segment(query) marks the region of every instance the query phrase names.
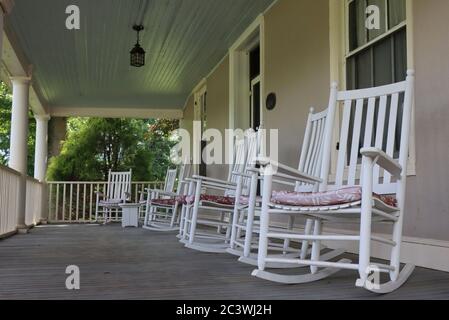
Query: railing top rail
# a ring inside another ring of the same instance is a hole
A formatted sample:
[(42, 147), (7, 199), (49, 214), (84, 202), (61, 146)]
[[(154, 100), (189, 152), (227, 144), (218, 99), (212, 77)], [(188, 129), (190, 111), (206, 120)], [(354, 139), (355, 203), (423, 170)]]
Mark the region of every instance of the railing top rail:
[[(107, 181), (47, 181), (47, 184), (103, 184), (107, 183)], [(130, 183), (135, 184), (156, 184), (165, 183), (162, 181), (133, 181)]]
[(15, 175), (20, 177), (21, 176), (21, 172), (20, 174), (18, 171), (16, 171), (13, 169), (6, 166), (4, 166), (0, 164), (0, 170), (3, 170)]
[(28, 176), (26, 178), (28, 182), (31, 182), (37, 184), (44, 185), (44, 183), (32, 177)]

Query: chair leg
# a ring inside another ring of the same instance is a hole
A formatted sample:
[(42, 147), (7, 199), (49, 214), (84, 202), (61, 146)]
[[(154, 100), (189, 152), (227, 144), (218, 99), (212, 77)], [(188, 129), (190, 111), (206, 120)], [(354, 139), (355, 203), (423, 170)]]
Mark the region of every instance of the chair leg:
[[(243, 225), (245, 221), (245, 210), (239, 210), (239, 216), (238, 221), (239, 225)], [(236, 238), (239, 239), (242, 237), (242, 228), (240, 227), (237, 228), (237, 233)]]
[[(309, 247), (309, 241), (303, 241), (302, 243), (300, 259), (303, 260), (306, 258)], [(307, 219), (305, 227), (305, 235), (310, 235), (312, 230), (313, 222), (313, 220), (309, 219)]]
[[(314, 261), (319, 261), (320, 259), (321, 245), (321, 241), (317, 240), (314, 240), (312, 246), (311, 260)], [(322, 221), (318, 220), (315, 221), (314, 234), (316, 236), (320, 236), (322, 233)], [(318, 267), (314, 266), (311, 266), (311, 273), (315, 275), (318, 271)]]
[[(290, 231), (293, 230), (294, 223), (295, 219), (293, 216), (289, 216), (288, 219), (287, 229)], [(284, 242), (284, 251), (283, 253), (284, 255), (288, 253), (288, 249), (290, 246), (290, 239), (285, 239)]]
[(234, 211), (231, 228), (230, 249), (235, 249), (236, 245), (235, 243), (237, 238), (238, 229), (237, 225), (239, 221), (239, 211), (237, 207), (238, 206), (235, 206)]
[(199, 182), (198, 180), (195, 193), (195, 200), (192, 213), (189, 238), (189, 244), (193, 244), (195, 237), (197, 222), (199, 206), (201, 193), (202, 184), (200, 180)]
[[(264, 271), (266, 266), (266, 260), (268, 253), (268, 239), (269, 217), (269, 202), (271, 199), (272, 179), (272, 175), (267, 174), (269, 175), (265, 175), (263, 185), (263, 197), (260, 224), (259, 248), (258, 255), (258, 268), (260, 271)], [(268, 168), (267, 171), (271, 169), (272, 168)]]
[[(253, 233), (253, 228), (255, 212), (256, 206), (257, 196), (258, 174), (253, 172), (251, 179), (250, 188), (251, 194), (250, 192), (249, 204), (247, 212), (247, 220), (245, 234), (244, 251), (242, 255), (248, 259), (251, 253), (251, 248)], [(244, 211), (242, 214), (244, 219)]]
[[(225, 213), (222, 212), (220, 215), (220, 223), (223, 223), (225, 219)], [(221, 225), (220, 224), (217, 228), (217, 233), (220, 234), (222, 233), (222, 229), (223, 230)]]
[(185, 212), (184, 221), (183, 234), (181, 239), (185, 241), (187, 240), (188, 236), (189, 229), (191, 222), (189, 222), (189, 220), (191, 221), (191, 216), (192, 208), (190, 205), (188, 208), (187, 206)]
[(185, 219), (186, 205), (183, 205), (181, 211), (181, 213), (179, 217), (179, 232), (178, 237), (181, 239), (183, 237), (184, 229)]
[(173, 228), (174, 227), (177, 216), (178, 208), (178, 203), (176, 203), (172, 210), (172, 216), (170, 224), (170, 228)]

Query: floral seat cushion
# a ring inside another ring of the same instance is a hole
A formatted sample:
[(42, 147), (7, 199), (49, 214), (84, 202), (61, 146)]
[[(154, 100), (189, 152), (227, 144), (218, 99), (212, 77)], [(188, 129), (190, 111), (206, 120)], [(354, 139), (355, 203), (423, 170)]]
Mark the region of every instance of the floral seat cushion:
[[(338, 190), (325, 192), (307, 193), (280, 191), (274, 191), (272, 195), (272, 203), (276, 204), (292, 206), (301, 206), (306, 207), (325, 206), (342, 205), (361, 201), (362, 197), (362, 187), (350, 187), (348, 188), (343, 188)], [(374, 197), (391, 207), (397, 207), (397, 201), (394, 195), (383, 195), (373, 194)]]
[[(200, 195), (200, 200), (204, 202), (208, 202), (227, 206), (234, 206), (235, 204), (235, 199), (234, 197), (224, 196), (211, 195), (205, 194)], [(185, 196), (187, 197), (183, 197), (183, 203), (186, 204), (190, 205), (194, 203), (195, 201), (195, 196)]]
[[(230, 206), (234, 206), (235, 204), (235, 197), (227, 196), (220, 196), (214, 195), (202, 194), (200, 198), (201, 201), (213, 203), (221, 205)], [(184, 204), (191, 205), (194, 203), (194, 196), (182, 196), (178, 197), (178, 201), (179, 201)], [(241, 196), (240, 199), (240, 205), (248, 205), (249, 203), (249, 197), (245, 196)], [(261, 202), (262, 198), (261, 197), (257, 197), (257, 202)]]
[(168, 198), (170, 199), (155, 199), (151, 201), (152, 204), (162, 206), (174, 206), (176, 204), (177, 200), (178, 199), (172, 198)]

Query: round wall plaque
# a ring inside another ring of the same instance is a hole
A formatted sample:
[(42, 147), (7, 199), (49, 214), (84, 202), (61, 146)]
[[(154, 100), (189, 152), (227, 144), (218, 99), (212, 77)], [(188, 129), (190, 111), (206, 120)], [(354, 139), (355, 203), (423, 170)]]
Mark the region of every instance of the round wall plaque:
[(273, 110), (276, 106), (276, 99), (277, 101), (276, 94), (274, 93), (269, 93), (266, 99), (266, 106), (267, 110)]

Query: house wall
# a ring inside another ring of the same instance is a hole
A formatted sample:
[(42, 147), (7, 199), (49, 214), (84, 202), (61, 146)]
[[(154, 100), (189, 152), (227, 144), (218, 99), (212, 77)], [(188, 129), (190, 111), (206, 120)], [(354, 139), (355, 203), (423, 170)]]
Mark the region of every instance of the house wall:
[[(207, 93), (207, 128), (219, 130), (224, 139), (225, 136), (225, 131), (229, 126), (229, 60), (227, 56), (214, 70), (206, 79)], [(187, 101), (183, 119), (181, 120), (180, 127), (188, 131), (193, 138), (194, 105), (194, 95), (192, 94)], [(207, 175), (210, 177), (220, 179), (226, 179), (228, 174), (228, 167), (223, 164), (215, 164), (207, 166)], [(223, 150), (223, 163), (225, 159), (224, 148)]]
[(449, 241), (449, 152), (448, 148), (449, 132), (449, 61), (448, 57), (449, 53), (449, 0), (434, 0), (430, 1), (414, 0), (414, 55), (416, 74), (415, 109), (416, 171), (416, 177), (408, 178), (407, 207), (405, 221), (405, 234), (410, 236)]
[(267, 129), (279, 129), (279, 154), (281, 162), (294, 167), (298, 167), (299, 155), (304, 134), (307, 116), (312, 105), (318, 112), (327, 108), (330, 79), (329, 26), (329, 0), (300, 1), (294, 0), (279, 0), (265, 15), (265, 93), (275, 92), (277, 97), (277, 106), (273, 111), (267, 111), (264, 107), (264, 122)]
[[(422, 266), (444, 270), (449, 270), (449, 261), (446, 255), (440, 253), (449, 251), (449, 170), (447, 166), (449, 159), (448, 143), (449, 135), (449, 96), (448, 92), (449, 72), (449, 25), (448, 21), (449, 0), (413, 0), (413, 48), (414, 54), (413, 59), (416, 72), (415, 133), (416, 155), (416, 176), (409, 177), (407, 183), (407, 200), (404, 227), (404, 258)], [(265, 15), (265, 94), (275, 92), (277, 96), (277, 107), (272, 111), (264, 110), (264, 124), (267, 129), (279, 129), (279, 160), (293, 167), (297, 166), (308, 110), (312, 106), (321, 111), (327, 106), (331, 76), (329, 34), (329, 0), (279, 0)], [(221, 129), (225, 123), (227, 109), (223, 101), (228, 101), (227, 94), (217, 91), (214, 95), (215, 104), (208, 103), (208, 114), (209, 128), (216, 126)], [(219, 75), (212, 83), (208, 81), (208, 89), (214, 88), (213, 82), (222, 83), (223, 90), (227, 90), (225, 66), (216, 69)], [(373, 251), (374, 255), (385, 256), (381, 251)], [(217, 174), (210, 170), (210, 175)], [(217, 101), (223, 99), (222, 103)]]
[[(219, 130), (224, 138), (225, 136), (225, 129), (229, 128), (229, 59), (227, 56), (206, 80), (207, 88), (207, 128), (215, 129)], [(228, 166), (221, 164), (215, 164), (207, 166), (207, 175), (210, 177), (220, 179), (226, 179), (228, 175)], [(223, 149), (223, 164), (225, 159), (224, 148)]]
[(180, 128), (187, 130), (190, 134), (192, 138), (193, 135), (193, 131), (194, 111), (194, 99), (193, 95), (190, 95), (186, 103), (186, 105), (184, 111), (183, 117), (180, 121)]

